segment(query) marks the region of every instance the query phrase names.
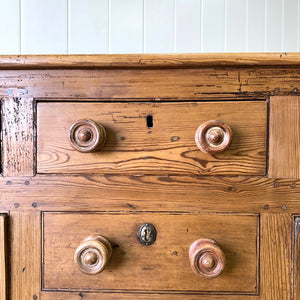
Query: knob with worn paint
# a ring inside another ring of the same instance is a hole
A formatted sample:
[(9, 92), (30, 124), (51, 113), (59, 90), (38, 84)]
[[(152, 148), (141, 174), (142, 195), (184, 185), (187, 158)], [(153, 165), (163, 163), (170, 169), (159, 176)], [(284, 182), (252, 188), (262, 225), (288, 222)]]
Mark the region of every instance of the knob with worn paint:
[(193, 242), (189, 250), (189, 255), (190, 265), (193, 272), (198, 276), (206, 278), (214, 278), (220, 275), (224, 269), (225, 263), (225, 256), (220, 246), (214, 240), (205, 238), (201, 238)]
[(69, 130), (68, 134), (69, 142), (73, 148), (80, 152), (87, 153), (94, 152), (100, 150), (104, 146), (106, 138), (106, 132), (104, 126), (99, 123), (89, 119), (83, 119), (85, 120), (80, 120), (73, 123)]
[(211, 154), (215, 154), (223, 152), (227, 150), (230, 146), (232, 139), (232, 131), (230, 126), (219, 120), (210, 120), (200, 125), (197, 130), (195, 134), (195, 140), (196, 144), (201, 151), (205, 153)]
[(76, 250), (74, 258), (77, 264), (82, 272), (88, 274), (97, 274), (103, 271), (110, 259), (112, 252), (112, 248), (110, 243), (108, 239), (102, 236), (98, 235), (90, 236), (83, 241)]

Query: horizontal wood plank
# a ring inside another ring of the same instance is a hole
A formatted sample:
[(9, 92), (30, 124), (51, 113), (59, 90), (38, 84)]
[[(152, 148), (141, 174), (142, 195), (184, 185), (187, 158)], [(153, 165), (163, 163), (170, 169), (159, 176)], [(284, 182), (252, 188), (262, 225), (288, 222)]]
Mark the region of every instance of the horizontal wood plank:
[(299, 199), (300, 195), (300, 181), (284, 179), (279, 180), (266, 178), (220, 177), (152, 176), (116, 176), (112, 175), (98, 176), (87, 175), (77, 176), (37, 176), (30, 178), (18, 178), (0, 179), (1, 210), (39, 210), (102, 211), (178, 211), (211, 212), (215, 211), (226, 212), (287, 212), (300, 213)]
[[(188, 174), (221, 175), (264, 175), (266, 171), (267, 106), (265, 101), (254, 101), (252, 102), (225, 102), (220, 107), (220, 102), (151, 103), (38, 103), (37, 110), (37, 173), (61, 173), (142, 174)], [(80, 153), (71, 146), (68, 140), (68, 130), (74, 122), (88, 118), (103, 125), (106, 130), (106, 141), (104, 147), (95, 153)], [(230, 148), (224, 152), (212, 155), (200, 151), (195, 142), (195, 134), (199, 125), (210, 120), (221, 120), (231, 127), (233, 136)], [(147, 120), (148, 115), (153, 118), (152, 126), (148, 127)]]
[(18, 97), (22, 96), (38, 98), (41, 102), (43, 100), (85, 101), (89, 99), (103, 99), (107, 101), (114, 101), (140, 99), (146, 101), (194, 100), (214, 99), (219, 100), (226, 99), (230, 100), (235, 99), (264, 99), (273, 95), (299, 95), (300, 85), (300, 75), (299, 68), (284, 67), (280, 68), (271, 67), (229, 68), (207, 68), (201, 69), (161, 69), (155, 70), (151, 69), (109, 70), (99, 70), (95, 69), (85, 70), (0, 70), (0, 95)]
[(0, 69), (10, 69), (14, 68), (21, 69), (46, 68), (103, 68), (124, 67), (122, 68), (163, 67), (190, 67), (213, 66), (228, 66), (277, 65), (300, 65), (300, 57), (299, 53), (210, 53), (208, 54), (145, 54), (141, 55), (137, 54), (89, 55), (2, 55), (0, 59)]
[[(153, 293), (149, 294), (137, 293), (101, 293), (79, 292), (41, 292), (41, 300), (54, 300), (52, 299), (60, 300), (66, 300), (64, 299), (73, 300), (79, 300), (83, 299), (90, 300), (100, 299), (107, 300), (132, 300), (133, 298), (139, 300), (149, 300), (151, 297), (151, 300), (170, 300), (170, 294), (161, 294)], [(172, 299), (177, 300), (182, 300), (183, 298), (187, 300), (203, 299), (216, 300), (257, 300), (261, 298), (259, 296), (247, 295), (220, 295), (204, 294), (200, 296), (184, 294), (172, 294)]]

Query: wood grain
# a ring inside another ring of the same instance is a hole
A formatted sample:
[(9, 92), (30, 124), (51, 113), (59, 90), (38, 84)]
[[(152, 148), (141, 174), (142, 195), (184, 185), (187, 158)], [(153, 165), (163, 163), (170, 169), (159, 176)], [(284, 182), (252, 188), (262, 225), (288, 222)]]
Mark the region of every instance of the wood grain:
[(11, 284), (10, 289), (10, 299), (14, 300), (29, 299), (38, 300), (41, 287), (41, 223), (40, 212), (18, 211), (11, 211), (10, 216), (10, 230), (11, 242), (10, 252), (11, 266), (11, 276), (10, 280)]
[(225, 68), (207, 68), (201, 69), (128, 69), (118, 70), (114, 69), (100, 70), (96, 69), (44, 70), (0, 70), (0, 96), (5, 97), (9, 94), (15, 97), (24, 96), (38, 98), (56, 101), (60, 99), (75, 101), (86, 99), (101, 99), (117, 101), (132, 99), (141, 99), (145, 101), (196, 100), (214, 99), (218, 100), (223, 99), (231, 100), (263, 99), (273, 95), (299, 95), (300, 85), (300, 73), (298, 67), (283, 67), (277, 68), (273, 67)]
[(106, 300), (132, 300), (133, 298), (139, 300), (171, 300), (169, 299), (180, 300), (184, 299), (187, 300), (204, 299), (215, 300), (257, 300), (261, 298), (259, 296), (247, 295), (220, 295), (206, 294), (200, 295), (176, 294), (172, 294), (170, 299), (170, 294), (156, 293), (147, 294), (139, 293), (105, 293), (97, 292), (99, 293), (83, 292), (68, 292), (41, 292), (41, 300), (54, 300), (52, 299), (60, 300), (82, 300), (80, 299), (93, 300), (97, 299)]
[(3, 214), (0, 214), (0, 298), (1, 300), (5, 300), (7, 299), (8, 291), (7, 286), (8, 288), (8, 274), (7, 253), (8, 248), (7, 231), (7, 216)]
[(292, 222), (291, 215), (286, 213), (278, 214), (265, 214), (267, 213), (261, 215), (261, 298), (266, 300), (283, 299), (291, 299), (292, 296), (291, 291), (291, 284), (292, 280), (291, 271), (292, 267), (291, 234), (291, 224)]
[[(259, 232), (257, 215), (207, 214), (134, 213), (93, 213), (89, 214), (79, 213), (45, 213), (43, 220), (43, 236), (44, 240), (43, 253), (43, 290), (92, 290), (138, 291), (143, 292), (147, 291), (158, 292), (162, 291), (191, 293), (204, 292), (225, 292), (257, 294), (257, 278), (258, 240)], [(211, 238), (217, 241), (224, 252), (226, 257), (226, 265), (222, 275), (209, 281), (204, 278), (200, 278), (192, 272), (189, 262), (189, 247), (193, 242), (202, 237)], [(112, 257), (105, 270), (97, 275), (85, 275), (74, 262), (74, 254), (81, 241), (92, 234), (100, 234), (104, 236), (111, 242), (113, 249)], [(154, 225), (157, 231), (157, 237), (155, 243), (150, 246), (144, 246), (139, 242), (137, 237), (140, 226), (145, 223), (150, 223)]]
[[(224, 102), (220, 108), (220, 102), (172, 103), (49, 103), (38, 103), (37, 112), (37, 173), (77, 173), (156, 174), (166, 175), (170, 174), (235, 175), (264, 175), (266, 170), (266, 140), (267, 108), (265, 100), (251, 102)], [(75, 121), (85, 118), (89, 118), (103, 125), (107, 133), (106, 143), (100, 151), (95, 153), (81, 153), (73, 149), (68, 140), (68, 130)], [(219, 119), (230, 125), (233, 132), (233, 142), (228, 150), (218, 154), (212, 155), (200, 151), (195, 142), (194, 135), (199, 125), (205, 121)], [(153, 118), (153, 128), (148, 128), (146, 119), (150, 114)]]
[(300, 219), (299, 215), (294, 217), (293, 228), (293, 278), (293, 295), (295, 300), (299, 300), (300, 290), (300, 242), (299, 235), (300, 223)]
[(300, 97), (283, 96), (281, 97), (272, 97), (270, 103), (270, 135), (269, 146), (270, 150), (269, 161), (269, 176), (275, 178), (300, 178), (300, 103)]
[(13, 98), (10, 97), (2, 99), (1, 103), (2, 139), (1, 158), (3, 167), (2, 172), (3, 176), (32, 176), (34, 173), (34, 131), (33, 124), (34, 120), (33, 109), (33, 99), (25, 98)]
[(7, 55), (0, 56), (0, 69), (11, 69), (56, 68), (141, 68), (145, 67), (172, 68), (214, 66), (249, 66), (256, 65), (260, 66), (271, 65), (300, 65), (300, 57), (299, 53), (212, 53), (206, 54), (144, 54), (143, 55), (129, 54), (97, 55)]
[(168, 211), (213, 212), (217, 209), (223, 212), (252, 212), (259, 213), (268, 212), (272, 213), (293, 212), (300, 212), (299, 200), (300, 196), (300, 181), (298, 180), (237, 177), (207, 177), (169, 176), (120, 176), (112, 175), (98, 176), (94, 175), (70, 176), (37, 176), (30, 178), (0, 178), (0, 193), (2, 210), (22, 210), (31, 211), (52, 210), (115, 211)]

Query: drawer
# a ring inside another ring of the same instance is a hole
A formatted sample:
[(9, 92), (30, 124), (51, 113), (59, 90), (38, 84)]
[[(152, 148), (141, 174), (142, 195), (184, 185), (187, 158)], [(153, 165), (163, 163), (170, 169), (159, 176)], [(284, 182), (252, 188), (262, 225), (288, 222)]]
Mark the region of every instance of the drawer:
[[(178, 102), (156, 103), (143, 102), (119, 103), (65, 103), (37, 103), (37, 173), (97, 173), (170, 175), (265, 175), (266, 168), (267, 105), (265, 101), (241, 101), (229, 102)], [(222, 127), (221, 123), (207, 122), (214, 120), (222, 121), (231, 128), (232, 139), (230, 147), (226, 149), (226, 144), (231, 133)], [(215, 138), (214, 142), (219, 143), (207, 148), (207, 137), (204, 133), (212, 133), (210, 140)], [(195, 133), (202, 124), (201, 142), (199, 130), (197, 136), (198, 143), (203, 149), (198, 148), (195, 141)], [(106, 134), (105, 143), (101, 149), (104, 134), (103, 127)], [(90, 153), (80, 152), (88, 150), (94, 151)], [(71, 140), (68, 137), (71, 126)], [(96, 151), (90, 145), (95, 145)], [(87, 120), (78, 123), (79, 120)], [(94, 141), (100, 141), (97, 145)]]
[[(259, 216), (252, 214), (209, 214), (187, 213), (89, 213), (45, 212), (43, 216), (43, 290), (48, 291), (62, 290), (79, 291), (115, 291), (161, 293), (186, 293), (196, 294), (201, 292), (258, 294), (259, 269)], [(85, 245), (90, 241), (83, 241), (91, 235), (98, 235), (106, 238), (110, 243), (112, 251), (111, 258), (107, 253), (109, 246), (105, 246), (104, 256), (108, 262), (103, 271), (97, 274), (87, 274), (85, 268), (87, 263), (93, 269), (97, 260), (93, 260), (94, 243)], [(198, 253), (202, 255), (213, 254), (213, 259), (209, 256), (203, 263), (210, 265), (209, 272), (205, 269), (201, 277), (192, 271), (191, 266), (195, 264)], [(189, 247), (201, 238), (210, 239), (209, 246), (215, 246), (205, 248), (203, 243), (194, 244), (194, 248)], [(139, 239), (139, 234), (143, 237), (142, 241), (153, 242), (150, 246), (142, 244)], [(149, 228), (144, 224), (152, 224), (156, 231), (156, 240), (153, 236), (154, 229)], [(78, 262), (78, 256), (85, 262), (85, 266), (80, 268)], [(219, 274), (222, 264), (224, 265), (223, 273)], [(74, 256), (77, 250), (77, 256), (74, 261)]]

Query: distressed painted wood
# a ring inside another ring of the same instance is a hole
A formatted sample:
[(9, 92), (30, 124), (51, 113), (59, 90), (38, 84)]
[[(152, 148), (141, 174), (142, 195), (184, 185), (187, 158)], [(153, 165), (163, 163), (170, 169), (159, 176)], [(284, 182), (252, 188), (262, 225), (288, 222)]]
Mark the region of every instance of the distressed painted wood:
[(269, 176), (273, 178), (300, 178), (300, 101), (300, 97), (285, 97), (272, 97), (270, 101), (270, 134), (269, 147), (270, 151), (269, 160)]
[(8, 265), (7, 252), (8, 248), (7, 231), (7, 216), (3, 214), (0, 214), (0, 299), (2, 300), (6, 300), (8, 295), (8, 288), (7, 290), (8, 284)]
[(11, 211), (10, 216), (10, 260), (11, 264), (10, 279), (10, 299), (14, 300), (27, 299), (31, 299), (38, 300), (41, 287), (41, 223), (40, 212), (32, 212), (21, 210), (23, 211)]
[(34, 159), (35, 155), (34, 150), (34, 128), (33, 99), (29, 98), (16, 98), (8, 97), (2, 99), (1, 104), (2, 139), (1, 157), (2, 165), (2, 174), (4, 177), (15, 176), (32, 176), (35, 172), (35, 164)]
[[(218, 102), (210, 103), (126, 103), (39, 103), (37, 109), (37, 173), (85, 173), (138, 174), (190, 174), (215, 175), (219, 174), (228, 175), (264, 175), (266, 168), (266, 138), (267, 110), (266, 102), (227, 102), (220, 107)], [(195, 134), (198, 127), (204, 122), (218, 119), (231, 126), (233, 133), (232, 143), (229, 149), (219, 154), (210, 155), (199, 150), (195, 142)], [(74, 150), (68, 139), (68, 131), (73, 123), (84, 118), (88, 118), (104, 126), (106, 133), (106, 142), (102, 149), (94, 153), (84, 153)], [(150, 115), (153, 119), (153, 124), (147, 124), (147, 119)]]
[[(102, 213), (96, 214), (72, 213), (44, 213), (43, 218), (43, 235), (44, 239), (43, 250), (43, 290), (55, 290), (66, 289), (79, 291), (84, 290), (149, 292), (192, 293), (207, 292), (257, 294), (259, 235), (259, 225), (257, 215), (205, 214), (134, 213)], [(208, 283), (207, 279), (198, 277), (192, 272), (189, 262), (189, 247), (196, 240), (203, 237), (211, 238), (217, 241), (222, 248), (226, 256), (226, 264), (222, 274)], [(113, 250), (111, 259), (103, 272), (97, 275), (86, 275), (82, 273), (74, 262), (74, 254), (81, 241), (92, 234), (100, 234), (104, 236), (111, 242)], [(156, 241), (150, 246), (143, 246), (137, 238), (140, 226), (145, 223), (150, 223), (154, 225), (157, 231)]]

